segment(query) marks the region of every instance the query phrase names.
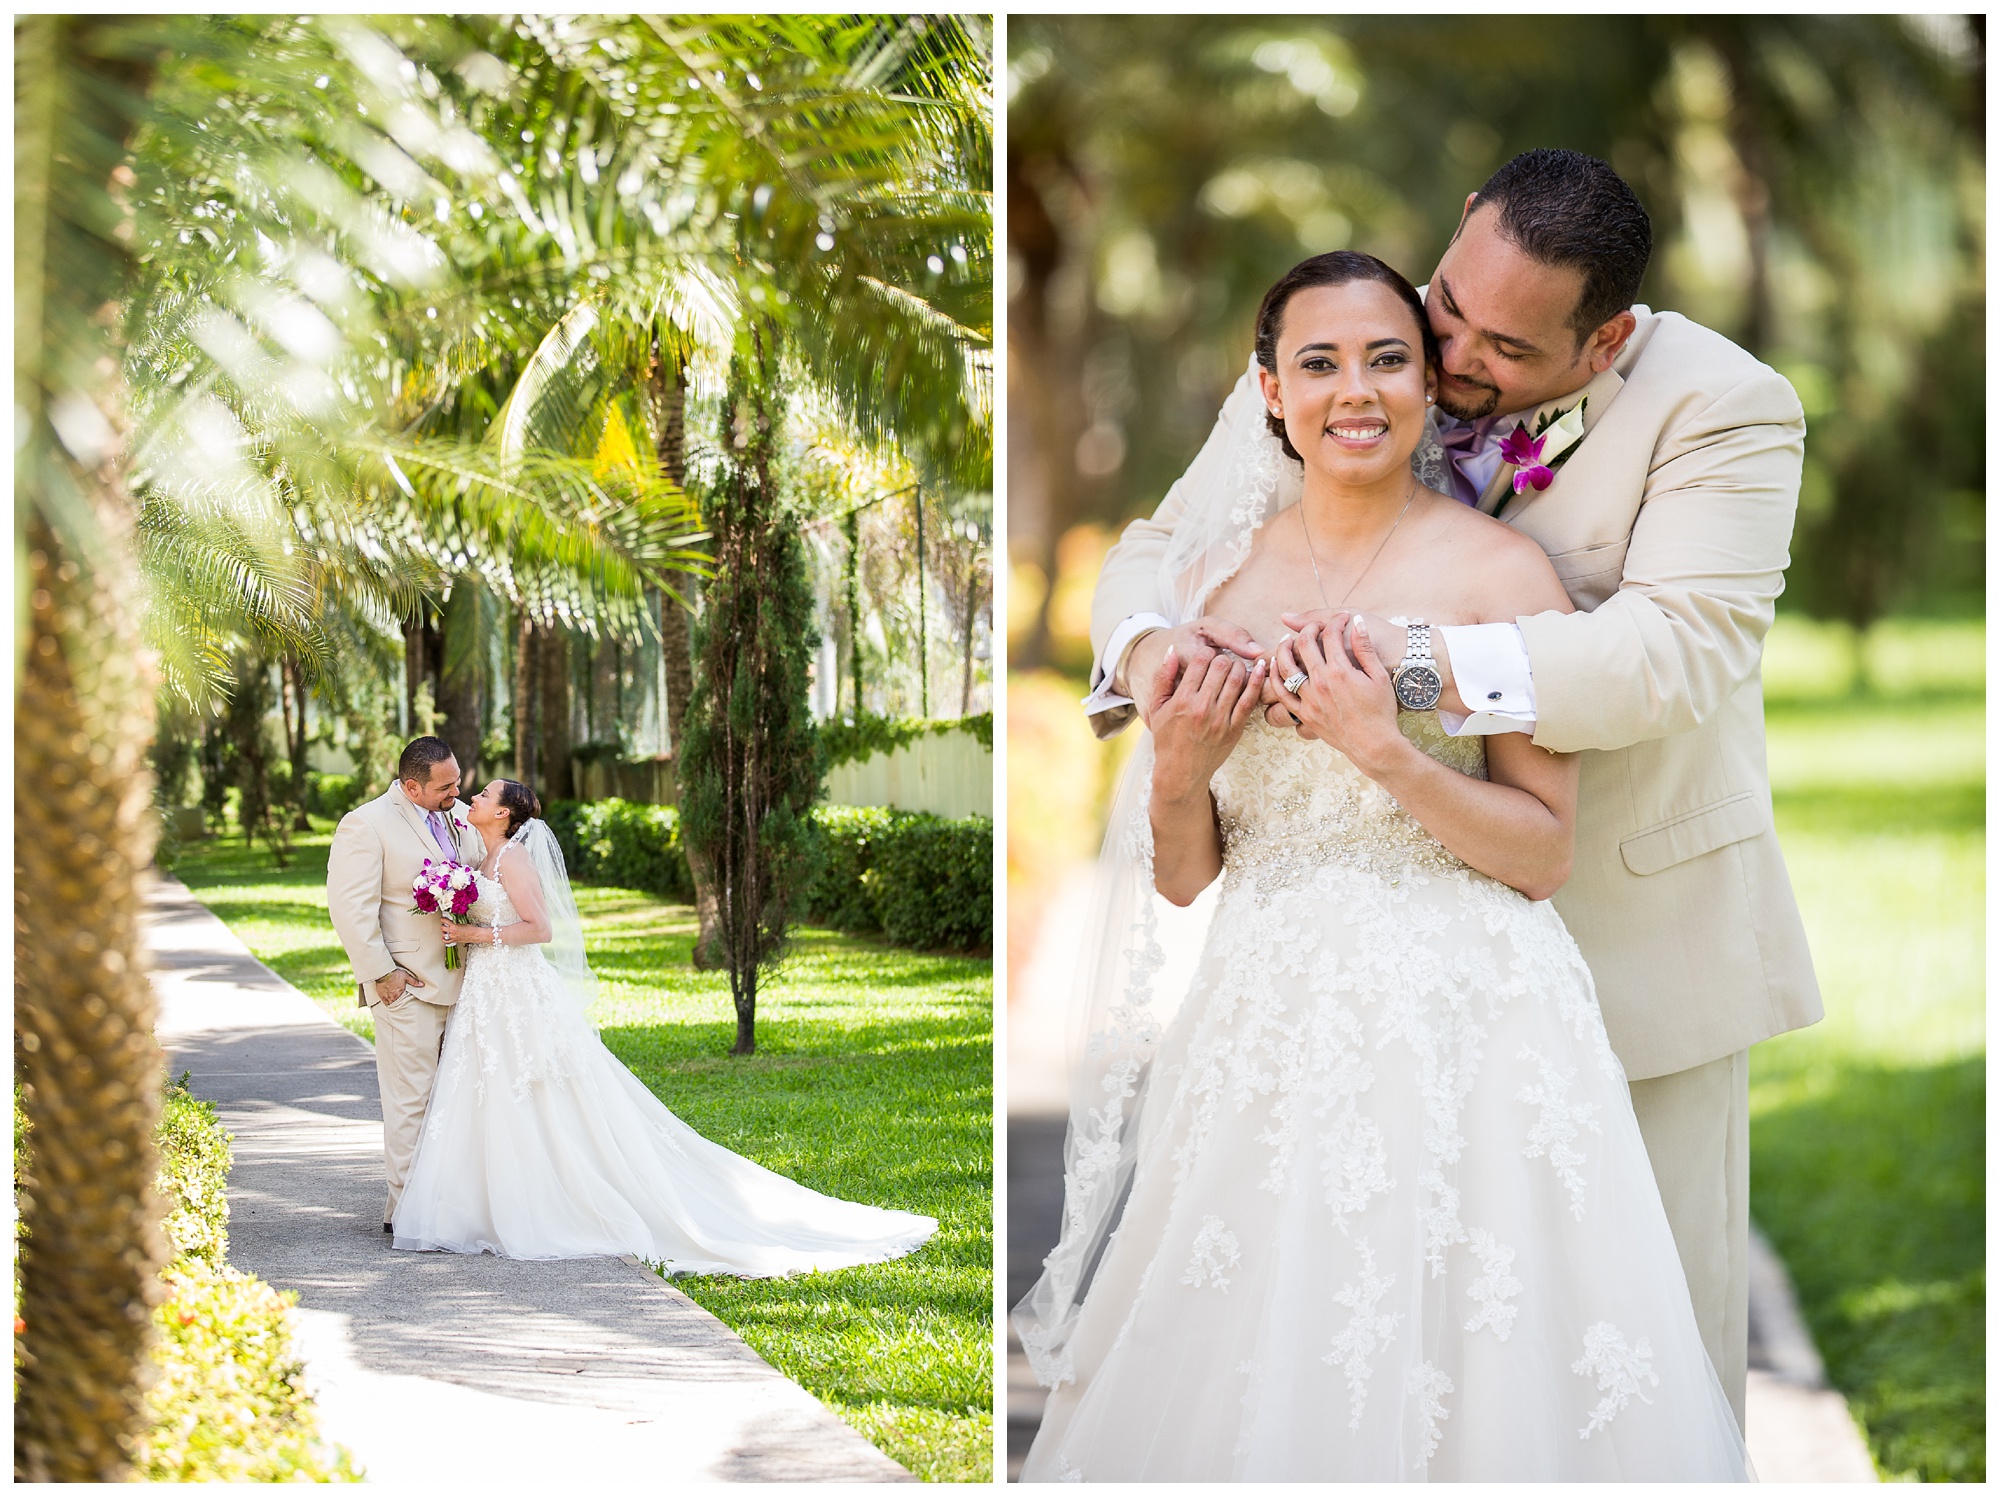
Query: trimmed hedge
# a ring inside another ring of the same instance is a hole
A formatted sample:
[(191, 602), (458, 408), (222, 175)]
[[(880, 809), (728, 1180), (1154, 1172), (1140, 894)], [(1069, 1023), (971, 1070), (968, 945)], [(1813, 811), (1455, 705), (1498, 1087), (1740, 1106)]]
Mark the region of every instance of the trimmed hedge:
[(311, 814), (337, 821), (360, 802), (364, 786), (357, 775), (308, 771), (305, 808)]
[(163, 1228), (176, 1256), (161, 1274), (167, 1297), (153, 1311), (155, 1379), (145, 1394), (146, 1431), (135, 1443), (135, 1469), (142, 1479), (157, 1481), (360, 1481), (347, 1451), (324, 1443), (293, 1337), (290, 1310), (297, 1299), (226, 1263), (230, 1140), (211, 1104), (192, 1097), (183, 1080), (168, 1087), (155, 1137), (161, 1159), (155, 1186), (169, 1208)]
[[(895, 944), (925, 949), (990, 950), (993, 938), (992, 822), (984, 817), (952, 819), (879, 807), (819, 806), (809, 814), (818, 834), (818, 869), (804, 892), (801, 917), (853, 933), (879, 933)], [(609, 799), (592, 802), (557, 802), (547, 807), (547, 820), (560, 842), (573, 879), (640, 889), (687, 903), (695, 897), (674, 808)]]
[(547, 819), (562, 848), (570, 876), (576, 880), (640, 889), (682, 902), (692, 902), (695, 890), (681, 844), (676, 808), (610, 798), (591, 802), (559, 801), (547, 807)]

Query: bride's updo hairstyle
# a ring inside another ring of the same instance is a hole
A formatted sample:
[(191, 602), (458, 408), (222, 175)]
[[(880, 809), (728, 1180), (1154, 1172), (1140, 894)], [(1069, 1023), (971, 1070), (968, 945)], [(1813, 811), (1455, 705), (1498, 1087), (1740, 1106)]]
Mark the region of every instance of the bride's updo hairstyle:
[(527, 786), (517, 781), (502, 779), (498, 805), (508, 815), (507, 834), (511, 839), (529, 820), (543, 817), (542, 805), (535, 793)]
[[(1356, 251), (1340, 250), (1316, 255), (1295, 265), (1267, 291), (1259, 308), (1255, 326), (1255, 354), (1260, 366), (1274, 375), (1278, 372), (1277, 345), (1286, 305), (1297, 292), (1311, 288), (1339, 286), (1362, 280), (1379, 282), (1389, 287), (1408, 305), (1419, 329), (1426, 370), (1435, 373), (1442, 357), (1419, 294), (1403, 275), (1376, 257)], [(1267, 413), (1265, 419), (1288, 457), (1303, 462), (1301, 455), (1290, 442), (1282, 420)]]

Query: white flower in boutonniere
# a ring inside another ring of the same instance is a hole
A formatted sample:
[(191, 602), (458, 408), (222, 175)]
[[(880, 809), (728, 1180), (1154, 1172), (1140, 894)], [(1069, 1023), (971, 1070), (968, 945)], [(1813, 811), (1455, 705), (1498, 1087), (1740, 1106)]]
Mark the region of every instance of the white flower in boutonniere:
[(1567, 411), (1544, 413), (1537, 421), (1534, 434), (1530, 434), (1525, 424), (1517, 424), (1514, 432), (1501, 440), (1502, 460), (1516, 469), (1511, 485), (1517, 495), (1532, 485), (1537, 491), (1545, 490), (1553, 481), (1555, 469), (1570, 456), (1583, 434), (1584, 415), (1587, 401), (1587, 396)]

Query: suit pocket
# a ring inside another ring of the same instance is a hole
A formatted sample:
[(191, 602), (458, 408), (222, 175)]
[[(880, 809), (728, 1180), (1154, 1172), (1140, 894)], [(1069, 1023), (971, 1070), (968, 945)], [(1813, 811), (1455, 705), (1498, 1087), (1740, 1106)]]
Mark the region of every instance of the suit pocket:
[(393, 955), (410, 953), (419, 950), (422, 943), (415, 940), (396, 941), (388, 939), (385, 943), (388, 951)]
[(1549, 559), (1559, 576), (1566, 582), (1573, 578), (1592, 577), (1608, 572), (1621, 572), (1630, 541), (1629, 535), (1606, 542), (1549, 554)]
[(1620, 841), (1621, 854), (1630, 871), (1641, 876), (1653, 874), (1735, 842), (1760, 834), (1769, 824), (1761, 797), (1753, 792), (1744, 792), (1629, 835)]

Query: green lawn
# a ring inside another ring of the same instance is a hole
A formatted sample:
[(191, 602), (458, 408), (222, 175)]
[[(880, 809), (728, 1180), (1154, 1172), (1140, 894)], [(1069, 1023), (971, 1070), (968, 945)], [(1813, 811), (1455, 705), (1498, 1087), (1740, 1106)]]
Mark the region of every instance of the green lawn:
[[(725, 977), (691, 971), (693, 910), (625, 889), (577, 887), (592, 963), (604, 986), (594, 1014), (607, 1046), (684, 1120), (713, 1140), (829, 1194), (924, 1212), (941, 1220), (937, 1239), (899, 1262), (784, 1280), (679, 1279), (675, 1282), (890, 1455), (928, 1481), (989, 1481), (992, 1476), (991, 962), (910, 952), (819, 929), (802, 930), (786, 969), (760, 994), (757, 1056), (728, 1059), (735, 1023)], [(352, 975), (325, 919), (326, 834), (300, 837), (292, 867), (283, 871), (233, 838), (187, 852), (174, 871), (268, 964), (367, 1039), (373, 1028), (353, 1003)]]
[[(1829, 1017), (1821, 1024), (1757, 1047), (1752, 1057), (1752, 1212), (1785, 1259), (1833, 1380), (1847, 1395), (1885, 1479), (1983, 1481), (1985, 1474), (1985, 1047), (1983, 630), (1976, 626), (1888, 625), (1869, 644), (1873, 686), (1850, 694), (1839, 636), (1783, 619), (1771, 642), (1769, 733), (1778, 828), (1808, 929)], [(1906, 682), (1900, 661), (1921, 658), (1928, 675)]]

